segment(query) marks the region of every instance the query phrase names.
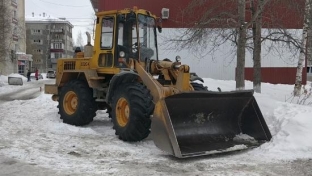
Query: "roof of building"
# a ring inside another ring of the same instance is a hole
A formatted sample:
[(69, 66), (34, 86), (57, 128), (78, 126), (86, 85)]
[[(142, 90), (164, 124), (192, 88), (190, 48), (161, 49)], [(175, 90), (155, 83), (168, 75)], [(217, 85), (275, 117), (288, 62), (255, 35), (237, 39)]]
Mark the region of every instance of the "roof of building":
[(52, 16), (48, 14), (37, 14), (37, 15), (33, 13), (32, 15), (26, 15), (25, 18), (25, 22), (28, 23), (64, 23), (69, 24), (72, 28), (73, 26), (70, 22), (65, 19), (67, 18), (59, 18)]
[(90, 1), (95, 12), (99, 11), (98, 10), (98, 0), (90, 0)]

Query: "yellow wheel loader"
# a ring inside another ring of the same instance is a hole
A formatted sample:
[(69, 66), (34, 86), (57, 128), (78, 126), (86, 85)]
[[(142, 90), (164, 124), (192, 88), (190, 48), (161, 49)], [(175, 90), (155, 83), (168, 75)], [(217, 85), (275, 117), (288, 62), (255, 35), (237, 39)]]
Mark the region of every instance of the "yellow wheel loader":
[(161, 21), (149, 11), (135, 8), (129, 9), (106, 11), (97, 13), (94, 46), (90, 44), (90, 34), (88, 34), (88, 43), (85, 47), (83, 52), (77, 52), (74, 58), (66, 58), (58, 59), (55, 84), (45, 84), (45, 93), (53, 94), (52, 99), (58, 102), (59, 114), (64, 123), (79, 126), (86, 125), (93, 121), (97, 110), (107, 110), (112, 121), (115, 133), (122, 141), (140, 141), (144, 139), (150, 134), (156, 146), (176, 157), (183, 158), (241, 149), (256, 146), (271, 139), (271, 134), (254, 97), (253, 90), (225, 92), (209, 91), (199, 82), (203, 80), (190, 71), (189, 66), (181, 64), (181, 59), (178, 55), (175, 59), (159, 59), (156, 33), (161, 31)]

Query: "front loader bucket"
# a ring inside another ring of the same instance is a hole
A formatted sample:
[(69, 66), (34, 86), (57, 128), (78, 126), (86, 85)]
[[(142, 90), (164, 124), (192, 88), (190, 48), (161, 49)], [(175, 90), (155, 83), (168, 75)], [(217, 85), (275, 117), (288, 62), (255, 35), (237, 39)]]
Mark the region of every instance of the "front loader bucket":
[(160, 100), (156, 103), (154, 113), (152, 120), (151, 134), (156, 146), (165, 151), (179, 158), (183, 158), (231, 151), (244, 149), (253, 146), (257, 146), (266, 141), (269, 141), (272, 137), (256, 101), (253, 95), (253, 91), (235, 91), (231, 92), (190, 92), (173, 95)]

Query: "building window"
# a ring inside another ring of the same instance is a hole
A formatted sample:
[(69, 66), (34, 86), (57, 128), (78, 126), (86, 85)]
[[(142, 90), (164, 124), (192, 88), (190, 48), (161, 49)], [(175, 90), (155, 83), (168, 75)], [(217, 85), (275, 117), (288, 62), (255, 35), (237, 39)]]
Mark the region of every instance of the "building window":
[(13, 35), (17, 35), (18, 31), (17, 33), (17, 27), (14, 27), (13, 31)]
[(62, 43), (52, 43), (51, 45), (51, 49), (63, 49), (64, 47)]
[(41, 59), (34, 59), (33, 62), (37, 63), (37, 64), (41, 62)]
[(62, 58), (63, 56), (63, 54), (61, 53), (51, 53), (51, 58), (54, 59)]
[(19, 65), (18, 68), (18, 73), (22, 75), (24, 75), (25, 71), (24, 72), (25, 68), (25, 65)]
[(43, 52), (44, 51), (40, 49), (36, 49), (32, 51), (35, 53), (33, 54), (42, 54)]
[(38, 39), (33, 40), (33, 43), (36, 44), (42, 44), (43, 43), (42, 40)]
[(17, 19), (15, 18), (17, 18), (17, 14), (16, 10), (13, 10), (13, 18)]
[(14, 41), (18, 41), (19, 36), (18, 38), (18, 32), (17, 27), (14, 27), (13, 30), (12, 36)]
[(38, 29), (34, 29), (33, 31), (32, 29), (32, 34), (42, 34), (42, 30)]
[(62, 58), (62, 53), (55, 53), (55, 57), (56, 59), (61, 58)]

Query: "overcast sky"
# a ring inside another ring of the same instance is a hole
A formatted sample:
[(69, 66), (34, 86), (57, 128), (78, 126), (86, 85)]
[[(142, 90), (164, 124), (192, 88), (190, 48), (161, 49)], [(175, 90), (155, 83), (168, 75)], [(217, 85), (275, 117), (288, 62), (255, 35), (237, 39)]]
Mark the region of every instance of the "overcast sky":
[(33, 11), (36, 15), (45, 13), (48, 15), (55, 17), (65, 17), (74, 26), (73, 31), (73, 37), (75, 42), (80, 30), (83, 35), (84, 43), (87, 43), (85, 32), (89, 30), (91, 32), (93, 27), (92, 25), (93, 23), (94, 11), (90, 2), (90, 0), (25, 0), (26, 16), (31, 15)]

